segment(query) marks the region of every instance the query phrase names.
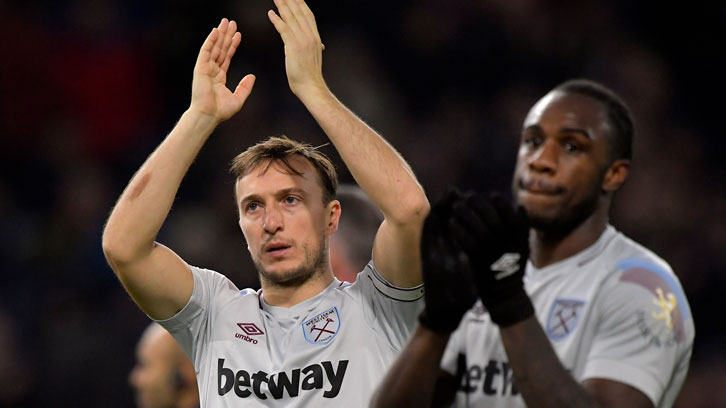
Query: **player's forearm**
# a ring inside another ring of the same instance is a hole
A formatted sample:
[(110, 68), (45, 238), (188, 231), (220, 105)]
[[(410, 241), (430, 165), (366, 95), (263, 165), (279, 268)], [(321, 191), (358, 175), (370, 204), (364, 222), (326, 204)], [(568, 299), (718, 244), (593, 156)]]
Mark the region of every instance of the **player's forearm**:
[(313, 90), (297, 94), (335, 146), (353, 176), (359, 185), (381, 210), (389, 222), (400, 224), (422, 223), (429, 209), (429, 204), (423, 189), (416, 179), (412, 170), (402, 157), (391, 145), (340, 102), (323, 84)]
[(427, 407), (431, 405), (434, 391), (440, 370), (440, 362), (450, 335), (439, 334), (419, 325), (414, 332), (406, 346), (402, 351), (378, 387), (371, 401), (371, 407), (381, 408), (388, 407)]
[(120, 197), (107, 222), (103, 236), (103, 248), (106, 256), (117, 262), (131, 262), (151, 251), (154, 240), (168, 214), (182, 179), (204, 143), (218, 122), (211, 117), (191, 111), (186, 111), (175, 127), (135, 174)]
[(500, 328), (501, 335), (514, 376), (517, 387), (521, 393), (528, 407), (601, 407), (598, 401), (585, 391), (562, 365), (536, 318), (533, 316), (525, 320), (505, 328)]

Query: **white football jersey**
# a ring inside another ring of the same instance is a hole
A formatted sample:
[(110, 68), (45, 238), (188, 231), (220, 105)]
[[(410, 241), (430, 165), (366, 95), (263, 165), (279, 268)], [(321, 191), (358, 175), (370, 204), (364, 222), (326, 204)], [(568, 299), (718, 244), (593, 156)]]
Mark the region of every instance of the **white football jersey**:
[(274, 307), (265, 303), (263, 292), (246, 289), (241, 291), (226, 277), (214, 271), (190, 267), (194, 277), (194, 290), (188, 304), (172, 318), (158, 322), (173, 335), (193, 362), (196, 370), (202, 407), (366, 407), (375, 388), (407, 340), (423, 307), (423, 286), (406, 289), (394, 287), (380, 276), (371, 261), (359, 275), (355, 283), (342, 283), (336, 279), (318, 295), (290, 308)]
[[(539, 270), (528, 263), (524, 280), (526, 289), (532, 301), (538, 319), (563, 365), (578, 382), (592, 378), (608, 379), (627, 384), (641, 391), (658, 407), (671, 407), (686, 377), (695, 331), (689, 306), (679, 282), (667, 263), (645, 248), (608, 226), (599, 239), (590, 247), (571, 257)], [(458, 407), (522, 407), (526, 406), (513, 381), (513, 374), (500, 338), (498, 326), (491, 321), (480, 301), (465, 316), (449, 342), (441, 363), (444, 370), (462, 377), (456, 399)]]

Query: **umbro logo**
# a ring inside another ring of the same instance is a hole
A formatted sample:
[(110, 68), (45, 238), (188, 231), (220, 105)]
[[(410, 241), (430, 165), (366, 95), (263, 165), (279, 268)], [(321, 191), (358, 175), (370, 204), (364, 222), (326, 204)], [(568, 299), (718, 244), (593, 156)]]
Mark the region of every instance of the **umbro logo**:
[(248, 335), (260, 335), (265, 333), (260, 329), (253, 323), (237, 323), (238, 326)]
[(264, 334), (262, 330), (253, 323), (236, 323), (246, 334), (235, 333), (235, 338), (237, 338), (253, 344), (257, 344), (258, 340), (248, 336), (252, 336)]
[(504, 253), (498, 260), (491, 264), (490, 269), (495, 272), (499, 272), (493, 277), (497, 280), (500, 280), (509, 276), (515, 273), (519, 270), (519, 263), (521, 256), (519, 253)]

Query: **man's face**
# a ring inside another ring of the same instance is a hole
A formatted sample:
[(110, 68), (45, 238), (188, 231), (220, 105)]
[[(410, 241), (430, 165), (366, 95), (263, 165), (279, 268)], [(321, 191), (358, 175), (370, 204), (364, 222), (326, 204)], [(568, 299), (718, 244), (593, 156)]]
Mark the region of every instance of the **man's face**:
[(526, 209), (531, 224), (535, 229), (551, 232), (567, 232), (578, 225), (593, 213), (598, 204), (604, 175), (608, 165), (608, 153), (610, 129), (605, 106), (600, 102), (584, 95), (552, 91), (535, 104), (528, 114), (524, 122), (517, 162), (513, 179), (513, 191), (516, 202)]
[(137, 361), (129, 377), (129, 381), (135, 392), (136, 403), (139, 408), (160, 408), (173, 406), (176, 396), (176, 391), (172, 382), (174, 371), (174, 359), (172, 348), (166, 342), (175, 340), (160, 330), (146, 331), (137, 348)]
[(252, 258), (264, 283), (285, 286), (298, 286), (328, 265), (328, 236), (335, 231), (340, 213), (340, 205), (335, 199), (325, 207), (322, 202), (323, 190), (316, 171), (310, 162), (302, 156), (291, 156), (288, 163), (303, 175), (292, 174), (282, 163), (274, 162), (268, 167), (264, 164), (254, 169), (247, 175), (237, 180), (236, 189), (240, 217), (239, 222)]

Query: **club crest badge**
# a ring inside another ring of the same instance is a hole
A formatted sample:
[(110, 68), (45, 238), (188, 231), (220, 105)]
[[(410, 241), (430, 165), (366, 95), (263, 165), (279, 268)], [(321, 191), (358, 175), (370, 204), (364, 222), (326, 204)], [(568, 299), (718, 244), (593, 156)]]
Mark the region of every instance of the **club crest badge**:
[(340, 328), (340, 319), (337, 307), (333, 307), (321, 313), (302, 323), (302, 327), (305, 338), (310, 344), (322, 344), (324, 345), (330, 343), (337, 334)]
[(556, 299), (552, 306), (548, 317), (546, 329), (547, 333), (551, 340), (556, 341), (562, 340), (575, 330), (579, 322), (582, 308), (584, 305), (584, 301), (571, 299)]

